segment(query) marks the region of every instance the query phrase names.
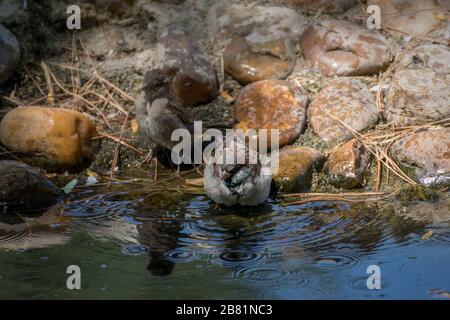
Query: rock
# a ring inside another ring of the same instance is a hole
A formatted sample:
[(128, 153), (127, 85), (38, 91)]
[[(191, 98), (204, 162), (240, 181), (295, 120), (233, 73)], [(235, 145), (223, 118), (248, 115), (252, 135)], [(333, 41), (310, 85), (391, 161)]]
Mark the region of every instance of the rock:
[(38, 211), (50, 207), (63, 198), (63, 194), (61, 190), (36, 169), (23, 163), (16, 161), (0, 160), (0, 212), (9, 212), (10, 210), (31, 211)]
[(16, 38), (10, 31), (0, 24), (0, 85), (4, 83), (12, 74), (16, 68), (20, 58), (20, 49), (19, 44)]
[[(441, 35), (445, 33), (449, 25), (447, 19), (445, 19), (445, 10), (439, 5), (438, 1), (432, 0), (393, 0), (389, 1), (381, 0), (368, 0), (368, 5), (379, 5), (381, 12), (381, 28), (395, 36), (420, 36), (433, 35), (437, 32)], [(450, 1), (442, 1), (443, 5), (447, 4), (446, 11), (450, 10)], [(449, 36), (447, 33), (447, 40)]]
[(177, 5), (181, 4), (186, 0), (155, 0), (156, 2), (166, 4), (170, 4)]
[(330, 76), (334, 75), (345, 76), (356, 76), (371, 75), (385, 70), (389, 65), (392, 59), (391, 50), (385, 38), (377, 31), (370, 30), (347, 21), (333, 20), (324, 20), (310, 25), (301, 36), (300, 44), (303, 56), (310, 62), (312, 66), (318, 68), (323, 75)]
[(171, 89), (173, 94), (183, 107), (193, 107), (199, 104), (211, 101), (218, 93), (218, 82), (215, 70), (208, 55), (201, 50), (199, 44), (191, 38), (180, 28), (176, 26), (170, 26), (163, 31), (157, 47), (156, 60), (156, 67), (162, 69), (171, 80)]
[[(287, 81), (281, 80), (263, 80), (248, 85), (242, 89), (235, 103), (234, 117), (237, 122), (235, 128), (244, 130), (253, 129), (257, 130), (262, 129), (279, 129), (279, 146), (281, 147), (293, 143), (304, 129), (306, 121), (306, 111), (309, 100), (307, 92), (302, 88)], [(268, 134), (270, 144), (270, 131)]]
[(450, 185), (450, 128), (434, 127), (432, 129), (416, 132), (401, 139), (395, 142), (390, 149), (390, 153), (393, 159), (408, 168), (412, 169), (416, 181), (426, 186), (433, 187), (445, 187)]
[(450, 116), (450, 51), (447, 46), (432, 45), (423, 45), (410, 52), (405, 54), (399, 58), (399, 66), (396, 70), (392, 78), (391, 84), (386, 94), (386, 103), (384, 115), (387, 120), (397, 126), (418, 125), (447, 118)]
[(353, 136), (352, 132), (341, 123), (336, 118), (358, 132), (365, 130), (378, 122), (378, 114), (375, 99), (366, 86), (358, 80), (347, 78), (339, 78), (330, 81), (320, 92), (311, 104), (308, 110), (308, 116), (310, 125), (315, 133), (324, 141), (328, 143), (344, 142), (351, 139)]
[(329, 157), (325, 166), (325, 171), (330, 176), (330, 181), (335, 187), (349, 189), (363, 187), (365, 174), (370, 161), (371, 154), (362, 143), (355, 139), (353, 139), (336, 149)]
[(24, 107), (14, 109), (7, 113), (0, 123), (0, 142), (10, 150), (22, 154), (25, 161), (50, 171), (77, 170), (89, 165), (99, 147), (99, 140), (92, 140), (96, 135), (96, 129), (91, 120), (79, 112), (68, 109), (41, 107)]
[(246, 84), (257, 81), (269, 79), (285, 79), (292, 71), (296, 62), (296, 45), (305, 26), (304, 18), (292, 9), (275, 6), (247, 6), (235, 4), (227, 4), (214, 7), (209, 11), (208, 24), (211, 35), (220, 48), (224, 48), (223, 54), (224, 70), (242, 84)]
[(111, 14), (121, 17), (127, 15), (131, 15), (133, 6), (135, 2), (135, 0), (95, 0), (95, 5), (97, 9), (101, 11), (105, 11)]
[(296, 5), (303, 9), (318, 11), (326, 13), (343, 13), (355, 4), (357, 2), (354, 0), (288, 0), (287, 3), (289, 4)]
[(319, 151), (308, 147), (302, 147), (293, 146), (282, 149), (279, 153), (279, 170), (273, 175), (273, 179), (275, 187), (278, 192), (283, 192), (290, 193), (306, 191), (311, 187), (312, 178), (312, 174), (315, 169), (319, 170), (325, 158)]
[(0, 24), (9, 25), (7, 26), (13, 25), (17, 25), (23, 22), (28, 19), (27, 13), (25, 11), (22, 6), (18, 1), (14, 0), (2, 0), (0, 3)]

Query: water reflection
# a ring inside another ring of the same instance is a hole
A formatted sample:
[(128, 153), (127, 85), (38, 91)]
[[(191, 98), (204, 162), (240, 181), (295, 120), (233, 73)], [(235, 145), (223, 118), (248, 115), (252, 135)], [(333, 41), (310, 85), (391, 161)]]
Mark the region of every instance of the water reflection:
[[(318, 202), (286, 207), (273, 200), (262, 206), (251, 209), (247, 208), (219, 209), (203, 196), (192, 196), (175, 193), (136, 197), (134, 193), (123, 191), (111, 193), (87, 193), (38, 217), (9, 216), (0, 217), (0, 248), (13, 250), (41, 248), (66, 244), (73, 239), (74, 233), (81, 230), (92, 238), (113, 243), (118, 250), (113, 253), (101, 252), (113, 260), (119, 255), (128, 259), (135, 257), (145, 257), (145, 267), (151, 276), (181, 276), (176, 271), (176, 265), (190, 264), (214, 266), (226, 272), (223, 281), (247, 283), (257, 287), (255, 298), (285, 297), (301, 288), (313, 297), (332, 297), (339, 291), (338, 284), (343, 282), (356, 290), (364, 290), (364, 274), (345, 279), (342, 272), (357, 268), (371, 259), (387, 260), (391, 251), (425, 244), (450, 244), (449, 225), (450, 217), (448, 196), (433, 202), (411, 202), (406, 206), (397, 200), (381, 203), (352, 204), (341, 202)], [(90, 255), (99, 254), (102, 248), (82, 247), (83, 254)], [(432, 237), (423, 240), (421, 236), (430, 230), (434, 231)], [(150, 278), (150, 284), (157, 278)]]

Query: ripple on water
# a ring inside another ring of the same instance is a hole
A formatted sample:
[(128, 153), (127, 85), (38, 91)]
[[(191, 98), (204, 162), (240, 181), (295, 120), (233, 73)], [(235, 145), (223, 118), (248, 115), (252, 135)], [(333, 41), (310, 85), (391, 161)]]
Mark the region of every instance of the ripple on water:
[(103, 194), (88, 198), (71, 202), (65, 205), (62, 214), (75, 220), (87, 220), (94, 223), (110, 220), (119, 220), (121, 216), (133, 215), (135, 212), (131, 201), (118, 200), (114, 198), (119, 194), (116, 193), (114, 194)]
[[(292, 270), (286, 269), (280, 266), (259, 265), (255, 266), (246, 267), (231, 271), (229, 275), (230, 279), (242, 279), (253, 282), (270, 283), (282, 282), (289, 281), (292, 279), (298, 279), (300, 274), (299, 270)], [(304, 285), (307, 281), (307, 278), (303, 278), (300, 284)]]
[(130, 245), (126, 245), (122, 246), (121, 251), (124, 255), (135, 256), (139, 256), (145, 254), (149, 251), (149, 248), (146, 246), (139, 244), (128, 244)]
[(165, 253), (165, 256), (167, 260), (177, 263), (185, 263), (193, 261), (196, 259), (196, 255), (190, 249), (184, 248), (176, 248)]

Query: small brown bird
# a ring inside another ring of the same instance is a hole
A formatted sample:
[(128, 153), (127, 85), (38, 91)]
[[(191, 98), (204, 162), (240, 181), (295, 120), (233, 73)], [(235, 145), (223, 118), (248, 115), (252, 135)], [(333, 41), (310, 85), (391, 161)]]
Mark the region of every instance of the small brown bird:
[[(272, 177), (270, 169), (259, 161), (253, 165), (249, 160), (251, 153), (255, 153), (256, 151), (249, 150), (244, 143), (238, 141), (234, 141), (224, 147), (223, 153), (216, 153), (215, 155), (206, 166), (204, 172), (204, 187), (207, 194), (214, 202), (221, 205), (230, 206), (240, 205), (243, 206), (255, 206), (264, 203), (270, 194)], [(245, 155), (245, 163), (227, 163), (219, 160), (224, 156), (228, 156), (232, 153), (236, 155), (242, 151)]]
[(167, 149), (171, 150), (179, 142), (171, 140), (172, 133), (177, 129), (185, 129), (192, 133), (193, 131), (193, 123), (192, 118), (188, 111), (181, 106), (172, 96), (170, 90), (170, 80), (161, 69), (152, 69), (145, 75), (142, 91), (137, 100), (136, 107), (136, 114), (140, 127), (148, 138), (154, 143)]

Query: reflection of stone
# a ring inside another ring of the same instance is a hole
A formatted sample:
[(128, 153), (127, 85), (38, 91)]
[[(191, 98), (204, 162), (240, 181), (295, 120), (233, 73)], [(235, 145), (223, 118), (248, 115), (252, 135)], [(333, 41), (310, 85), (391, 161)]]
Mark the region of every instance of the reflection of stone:
[(156, 61), (156, 67), (162, 69), (169, 78), (171, 82), (171, 91), (173, 95), (183, 107), (193, 107), (199, 104), (211, 101), (218, 94), (218, 82), (215, 70), (208, 55), (200, 49), (199, 44), (188, 36), (182, 29), (176, 26), (170, 26), (163, 31), (161, 38), (157, 46)]
[(227, 4), (220, 6), (215, 6), (210, 10), (208, 20), (210, 32), (217, 46), (226, 48), (223, 53), (225, 70), (237, 80), (243, 84), (266, 79), (283, 79), (291, 73), (295, 65), (296, 59), (295, 46), (304, 28), (304, 18), (291, 9), (275, 6), (246, 6), (234, 4)]
[(387, 92), (386, 99), (386, 104), (384, 113), (387, 120), (398, 126), (418, 125), (447, 118), (450, 116), (450, 51), (447, 47), (439, 45), (423, 45), (401, 56), (399, 60), (399, 66), (393, 75), (391, 84)]
[(370, 30), (347, 21), (337, 20), (324, 20), (313, 24), (307, 28), (301, 37), (300, 43), (303, 56), (310, 62), (312, 66), (317, 67), (321, 73), (327, 76), (337, 75), (344, 76), (370, 75), (375, 74), (386, 69), (390, 63), (392, 57), (390, 48), (386, 40), (379, 32)]
[(13, 210), (28, 211), (39, 211), (53, 205), (63, 197), (62, 191), (41, 173), (32, 167), (17, 161), (2, 160), (0, 163), (0, 210), (8, 212)]
[(273, 177), (276, 189), (280, 192), (300, 192), (308, 190), (311, 187), (312, 175), (314, 169), (319, 169), (325, 157), (318, 151), (314, 149), (306, 147), (296, 147), (287, 147), (280, 151), (279, 156), (279, 170)]
[(89, 165), (98, 149), (99, 142), (91, 139), (96, 136), (96, 128), (92, 121), (80, 112), (68, 109), (44, 107), (25, 107), (14, 109), (7, 113), (0, 123), (0, 142), (12, 151), (24, 154), (24, 160), (51, 171), (76, 170)]
[(450, 185), (450, 128), (436, 127), (428, 130), (416, 132), (395, 142), (391, 147), (390, 152), (393, 159), (414, 170), (417, 181), (426, 186), (431, 186), (444, 187)]
[(329, 175), (332, 184), (337, 187), (349, 189), (359, 187), (363, 185), (364, 176), (368, 167), (370, 158), (370, 152), (366, 149), (362, 143), (355, 139), (353, 139), (340, 147), (331, 154), (326, 164), (325, 169)]
[[(234, 128), (244, 130), (253, 129), (257, 130), (262, 129), (278, 129), (280, 138), (279, 143), (280, 147), (294, 142), (303, 130), (306, 122), (306, 110), (309, 99), (307, 92), (302, 88), (287, 81), (279, 80), (266, 80), (257, 82), (247, 85), (240, 93), (235, 104), (235, 118), (237, 123)], [(268, 132), (268, 138), (270, 138), (270, 132)], [(271, 140), (268, 139), (270, 147)]]
[(354, 130), (359, 132), (368, 128), (378, 122), (378, 114), (374, 97), (363, 83), (358, 80), (347, 78), (340, 78), (332, 80), (323, 88), (310, 105), (308, 109), (308, 120), (314, 132), (319, 135), (321, 139), (327, 142), (343, 142), (351, 139), (353, 135), (338, 119)]
[[(447, 32), (448, 24), (448, 19), (445, 18), (445, 11), (436, 0), (388, 0), (369, 0), (367, 5), (376, 5), (380, 6), (381, 14), (381, 27), (385, 30), (393, 35), (398, 36), (406, 35), (411, 36), (425, 36), (440, 29), (440, 34)], [(447, 11), (450, 10), (450, 1), (440, 1), (445, 6)], [(448, 33), (447, 38), (450, 36)]]
[(0, 85), (4, 83), (12, 74), (16, 68), (20, 58), (20, 49), (19, 44), (15, 36), (7, 29), (0, 24)]

